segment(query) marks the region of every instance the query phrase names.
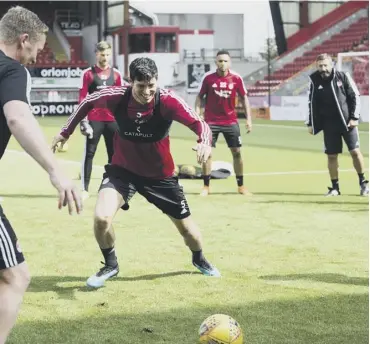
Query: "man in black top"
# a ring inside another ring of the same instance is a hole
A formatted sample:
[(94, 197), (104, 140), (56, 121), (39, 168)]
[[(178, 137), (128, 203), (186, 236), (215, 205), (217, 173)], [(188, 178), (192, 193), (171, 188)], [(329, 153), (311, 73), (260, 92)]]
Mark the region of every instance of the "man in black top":
[[(78, 214), (81, 210), (81, 201), (77, 190), (73, 184), (63, 173), (57, 163), (31, 110), (29, 102), (31, 86), (31, 78), (28, 72), (22, 64), (35, 63), (38, 52), (42, 50), (45, 44), (48, 27), (40, 20), (36, 14), (18, 6), (9, 10), (0, 20), (0, 160), (3, 155), (12, 134), (29, 155), (48, 173), (52, 184), (57, 190), (59, 194), (59, 208), (67, 205), (71, 214), (75, 203)], [(22, 300), (30, 279), (29, 272), (22, 253), (15, 233), (1, 206), (0, 207), (0, 344), (4, 344), (9, 333), (15, 322)], [(0, 185), (5, 182), (1, 180)]]
[(360, 196), (368, 196), (369, 192), (368, 182), (365, 178), (364, 173), (365, 169), (363, 156), (360, 150), (360, 144), (358, 128), (358, 123), (360, 116), (360, 99), (359, 92), (350, 74), (338, 71), (333, 68), (333, 62), (329, 54), (321, 54), (316, 58), (317, 71), (310, 75), (309, 108), (309, 112), (308, 129), (310, 134), (317, 135), (322, 129), (324, 136), (325, 153), (328, 155), (328, 167), (332, 185), (329, 189), (327, 196), (336, 196), (340, 195), (338, 172), (338, 154), (342, 153), (342, 138), (343, 138), (352, 157), (353, 164), (358, 174), (360, 187)]

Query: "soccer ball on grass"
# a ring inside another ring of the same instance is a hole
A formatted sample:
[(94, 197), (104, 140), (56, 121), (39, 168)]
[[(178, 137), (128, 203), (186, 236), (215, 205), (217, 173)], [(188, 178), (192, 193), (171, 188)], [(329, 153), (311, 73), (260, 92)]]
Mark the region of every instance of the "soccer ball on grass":
[(243, 336), (241, 328), (237, 321), (231, 317), (227, 315), (221, 314), (214, 314), (205, 319), (201, 325), (199, 329), (199, 344), (243, 344)]
[(57, 151), (61, 153), (69, 151), (68, 150), (68, 144), (66, 141), (63, 146), (62, 146), (60, 142), (57, 145)]

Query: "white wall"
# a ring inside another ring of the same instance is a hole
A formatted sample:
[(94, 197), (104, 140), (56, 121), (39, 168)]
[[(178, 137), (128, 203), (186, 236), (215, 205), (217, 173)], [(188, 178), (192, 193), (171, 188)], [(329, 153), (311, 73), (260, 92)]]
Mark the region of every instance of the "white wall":
[(209, 34), (201, 34), (195, 35), (185, 34), (183, 35), (179, 35), (179, 47), (180, 53), (182, 53), (184, 49), (191, 50), (199, 50), (203, 48), (206, 49), (214, 49), (214, 36)]
[(270, 116), (271, 120), (298, 120), (303, 122), (307, 120), (308, 116), (308, 102), (307, 97), (281, 97), (281, 102), (279, 106), (275, 105), (270, 107)]
[[(238, 1), (232, 0), (228, 1), (198, 0), (157, 1), (139, 0), (133, 0), (131, 4), (144, 4), (147, 10), (157, 14), (162, 13), (202, 13), (207, 14), (211, 13), (228, 14), (244, 14), (244, 26), (243, 39), (245, 56), (253, 55), (262, 50), (267, 37), (273, 37), (273, 27), (270, 8), (267, 0)], [(228, 31), (226, 26), (225, 31)]]
[(93, 25), (91, 26), (87, 26), (82, 29), (83, 43), (83, 48), (82, 52), (83, 54), (83, 59), (88, 61), (91, 65), (96, 63), (95, 46), (98, 41), (97, 25)]
[[(308, 117), (308, 108), (307, 97), (295, 96), (289, 96), (285, 97), (283, 95), (280, 99), (280, 103), (276, 101), (280, 105), (271, 106), (270, 111), (270, 116), (271, 120), (300, 120), (305, 121)], [(361, 122), (369, 122), (369, 96), (361, 96)], [(273, 98), (278, 98), (277, 96)]]
[[(212, 24), (214, 31), (214, 44), (216, 49), (226, 49), (230, 50), (235, 49), (242, 49), (246, 47), (244, 41), (244, 17), (242, 14), (218, 15), (216, 14), (212, 16)], [(262, 43), (263, 46), (263, 42), (259, 42), (258, 44)], [(250, 33), (247, 35), (250, 37)]]
[[(226, 13), (222, 14), (209, 13), (205, 14), (194, 13), (174, 14), (161, 13), (157, 12), (159, 23), (162, 26), (172, 25), (177, 26), (182, 30), (214, 30), (214, 44), (216, 49), (227, 49), (229, 50), (242, 49), (244, 44), (244, 40), (243, 36), (244, 32), (243, 28), (244, 22), (244, 15), (241, 13), (230, 14)], [(211, 13), (213, 8), (208, 8)]]
[(369, 96), (360, 96), (361, 98), (361, 117), (363, 122), (369, 122)]

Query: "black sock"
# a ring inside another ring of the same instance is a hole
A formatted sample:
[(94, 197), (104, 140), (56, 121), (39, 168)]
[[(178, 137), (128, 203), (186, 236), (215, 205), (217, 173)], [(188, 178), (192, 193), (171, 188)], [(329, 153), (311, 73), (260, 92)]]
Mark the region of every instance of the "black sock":
[(193, 263), (195, 263), (200, 266), (208, 268), (211, 268), (211, 265), (204, 256), (202, 250), (198, 251), (192, 251), (193, 256), (192, 259)]
[(116, 267), (118, 265), (117, 258), (115, 254), (115, 250), (114, 247), (110, 247), (112, 248), (102, 249), (101, 250), (105, 260), (105, 264), (112, 267)]
[(333, 179), (331, 180), (332, 184), (332, 188), (338, 190), (339, 190), (339, 180), (337, 179)]
[(364, 173), (358, 173), (359, 179), (359, 184), (361, 185), (365, 180), (365, 178)]
[(236, 176), (237, 184), (239, 187), (242, 186), (243, 186), (243, 176)]
[(203, 175), (204, 186), (209, 186), (210, 182), (210, 180), (211, 176), (209, 175)]
[(192, 251), (193, 259), (193, 261), (198, 262), (199, 262), (204, 258), (203, 255), (203, 254), (202, 250), (198, 250), (200, 251)]

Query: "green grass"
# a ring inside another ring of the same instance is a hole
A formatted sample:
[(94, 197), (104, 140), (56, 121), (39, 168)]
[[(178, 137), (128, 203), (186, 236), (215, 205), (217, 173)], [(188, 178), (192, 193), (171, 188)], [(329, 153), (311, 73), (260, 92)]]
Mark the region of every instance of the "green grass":
[[(49, 185), (47, 175), (24, 154), (7, 153), (0, 165), (1, 195), (4, 199), (2, 205), (16, 230), (33, 277), (17, 322), (9, 340), (10, 344), (114, 343), (121, 344), (197, 343), (197, 329), (206, 316), (215, 313), (226, 313), (236, 318), (243, 328), (246, 344), (368, 344), (368, 199), (359, 197), (358, 181), (355, 172), (342, 172), (339, 176), (343, 197), (325, 199), (322, 195), (329, 184), (321, 137), (311, 137), (301, 123), (280, 123), (256, 121), (253, 134), (243, 135), (244, 145), (245, 183), (253, 193), (254, 197), (243, 197), (236, 194), (235, 178), (211, 182), (213, 195), (205, 199), (198, 196), (202, 181), (182, 180), (192, 212), (202, 231), (206, 256), (220, 269), (223, 275), (221, 279), (206, 278), (196, 272), (191, 265), (189, 252), (169, 220), (140, 196), (135, 196), (128, 212), (119, 212), (114, 223), (117, 239), (116, 247), (121, 269), (119, 277), (107, 283), (106, 287), (92, 292), (85, 288), (85, 279), (97, 270), (102, 259), (93, 235), (92, 222), (96, 191), (87, 202), (82, 215), (69, 217), (66, 211), (58, 211), (55, 192)], [(195, 137), (185, 128), (174, 124), (171, 143), (174, 158), (178, 164), (195, 163), (195, 156), (191, 149)], [(77, 131), (69, 143), (69, 152), (57, 155), (60, 159), (78, 161), (82, 158), (83, 139)], [(45, 118), (40, 120), (49, 141), (57, 133), (65, 118)], [(221, 138), (213, 159), (231, 161), (230, 154)], [(368, 166), (368, 127), (362, 123), (362, 148)], [(101, 166), (107, 161), (102, 143), (93, 163)], [(91, 190), (97, 190), (103, 169), (95, 167)], [(267, 175), (257, 173), (323, 170), (319, 173)], [(351, 157), (346, 153), (340, 157), (341, 169), (352, 169)], [(77, 177), (79, 164), (65, 163), (64, 167), (70, 176)], [(9, 149), (21, 150), (13, 140)]]

